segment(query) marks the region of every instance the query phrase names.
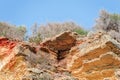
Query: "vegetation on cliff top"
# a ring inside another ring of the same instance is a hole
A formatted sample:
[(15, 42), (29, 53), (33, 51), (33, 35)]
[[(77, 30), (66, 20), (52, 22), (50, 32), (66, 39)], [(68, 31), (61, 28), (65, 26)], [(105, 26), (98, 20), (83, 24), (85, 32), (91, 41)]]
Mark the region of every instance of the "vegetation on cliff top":
[[(18, 26), (12, 25), (8, 23), (4, 22), (0, 22), (0, 36), (2, 36), (6, 37), (10, 39), (23, 40), (27, 40), (31, 42), (33, 42), (38, 44), (39, 43), (43, 40), (47, 38), (49, 38), (61, 33), (65, 31), (70, 31), (75, 32), (81, 35), (87, 35), (88, 31), (83, 29), (82, 27), (77, 24), (73, 22), (56, 23), (49, 23), (45, 25), (39, 25), (36, 23), (31, 27), (31, 31), (32, 33), (29, 37), (27, 33), (26, 34), (27, 30), (25, 26)], [(108, 11), (102, 10), (99, 17), (96, 21), (96, 23), (94, 27), (93, 27), (95, 31), (101, 30), (106, 32), (111, 36), (117, 40), (120, 41), (120, 34), (119, 36), (120, 30), (120, 15), (115, 13), (112, 14), (107, 12)]]
[(113, 14), (106, 12), (108, 11), (102, 10), (100, 13), (100, 15), (96, 22), (96, 25), (94, 27), (95, 30), (101, 30), (109, 34), (109, 35), (115, 39), (120, 42), (120, 34), (119, 36), (120, 32), (120, 14), (113, 13)]

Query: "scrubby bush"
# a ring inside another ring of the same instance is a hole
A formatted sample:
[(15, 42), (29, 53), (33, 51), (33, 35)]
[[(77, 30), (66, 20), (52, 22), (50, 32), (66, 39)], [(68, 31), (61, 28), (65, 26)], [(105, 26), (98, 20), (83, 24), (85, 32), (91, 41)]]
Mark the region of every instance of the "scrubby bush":
[(106, 32), (111, 36), (117, 40), (120, 41), (120, 34), (119, 36), (120, 32), (120, 14), (115, 14), (117, 13), (111, 14), (104, 10), (103, 9), (100, 13), (100, 15), (96, 22), (96, 25), (94, 27), (95, 30), (101, 30)]
[(38, 26), (37, 35), (38, 33), (41, 34), (41, 38), (43, 39), (47, 38), (52, 37), (65, 31), (74, 31), (78, 33), (84, 35), (82, 34), (86, 34), (86, 32), (78, 25), (73, 22), (66, 22), (62, 23), (49, 23), (45, 25), (41, 25), (39, 28)]
[(18, 27), (14, 25), (9, 24), (4, 22), (0, 22), (0, 36), (3, 36), (8, 38), (11, 39), (23, 40), (25, 36), (26, 31), (26, 27), (24, 26), (20, 26)]
[(31, 28), (32, 33), (30, 37), (29, 38), (29, 42), (35, 43), (38, 44), (42, 41), (41, 34), (37, 32), (38, 30), (38, 25), (35, 23)]
[(81, 27), (72, 22), (66, 22), (64, 23), (49, 23), (45, 25), (41, 25), (38, 30), (38, 33), (40, 33), (42, 38), (43, 39), (47, 38), (52, 37), (65, 31), (69, 31), (67, 30), (72, 31), (77, 28), (79, 28)]
[(40, 34), (35, 35), (37, 36), (33, 36), (29, 38), (29, 42), (35, 43), (38, 44), (42, 41), (41, 36)]
[(78, 25), (73, 22), (65, 22), (63, 23), (49, 23), (45, 25), (40, 25), (40, 26), (35, 23), (31, 28), (32, 32), (32, 34), (29, 38), (29, 41), (35, 43), (39, 44), (37, 43), (39, 43), (46, 38), (49, 38), (54, 36), (63, 32), (68, 31), (76, 32), (81, 35), (86, 35), (87, 33), (88, 32), (83, 29)]

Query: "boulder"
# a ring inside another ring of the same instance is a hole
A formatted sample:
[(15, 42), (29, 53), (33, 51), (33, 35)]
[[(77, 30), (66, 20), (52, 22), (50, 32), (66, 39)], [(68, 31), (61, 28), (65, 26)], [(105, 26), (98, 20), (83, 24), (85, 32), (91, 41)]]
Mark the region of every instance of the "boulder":
[(70, 48), (71, 50), (71, 47), (75, 46), (76, 42), (76, 34), (72, 32), (67, 31), (65, 32), (64, 32), (52, 38), (48, 39), (41, 43), (42, 47), (45, 47), (50, 50), (56, 53), (58, 55), (56, 55), (58, 59), (59, 60), (63, 59), (66, 55), (67, 53), (68, 55)]

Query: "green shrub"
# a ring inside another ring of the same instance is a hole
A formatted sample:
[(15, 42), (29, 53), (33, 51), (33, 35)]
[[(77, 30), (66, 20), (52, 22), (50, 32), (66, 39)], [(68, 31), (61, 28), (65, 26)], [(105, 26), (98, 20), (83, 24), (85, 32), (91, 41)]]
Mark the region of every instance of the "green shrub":
[(87, 35), (88, 32), (84, 30), (80, 29), (76, 29), (73, 31), (81, 35)]

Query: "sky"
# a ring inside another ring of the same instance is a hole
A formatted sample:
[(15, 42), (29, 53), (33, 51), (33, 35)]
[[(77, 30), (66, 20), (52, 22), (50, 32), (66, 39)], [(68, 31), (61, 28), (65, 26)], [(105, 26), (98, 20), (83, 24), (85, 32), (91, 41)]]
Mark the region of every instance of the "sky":
[(96, 18), (98, 18), (100, 10), (104, 10), (103, 9), (111, 13), (120, 13), (120, 0), (0, 0), (0, 21), (5, 22), (19, 26), (19, 25), (23, 25), (27, 26), (27, 29), (30, 30), (30, 28), (34, 23), (41, 24), (45, 24), (49, 22), (61, 22), (72, 21), (79, 25), (88, 30), (92, 28), (94, 26)]

